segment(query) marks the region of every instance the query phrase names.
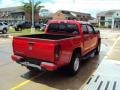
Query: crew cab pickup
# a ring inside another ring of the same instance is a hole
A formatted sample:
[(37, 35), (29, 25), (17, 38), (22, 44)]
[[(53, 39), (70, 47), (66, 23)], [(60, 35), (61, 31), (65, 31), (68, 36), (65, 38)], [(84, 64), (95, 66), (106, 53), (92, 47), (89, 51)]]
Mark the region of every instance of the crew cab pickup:
[(13, 49), (14, 55), (11, 56), (12, 60), (15, 61), (20, 64), (27, 67), (28, 69), (32, 70), (36, 68), (41, 70), (54, 71), (61, 67), (66, 66), (67, 67), (66, 71), (70, 73), (68, 74), (74, 75), (79, 71), (80, 65), (82, 58), (83, 57), (94, 52), (96, 56), (97, 55), (99, 54), (101, 41), (100, 35), (99, 31), (95, 31), (95, 30), (92, 25), (86, 22), (71, 20), (53, 20), (49, 21), (46, 27), (45, 33), (43, 34), (35, 34), (31, 35), (17, 36), (13, 38)]

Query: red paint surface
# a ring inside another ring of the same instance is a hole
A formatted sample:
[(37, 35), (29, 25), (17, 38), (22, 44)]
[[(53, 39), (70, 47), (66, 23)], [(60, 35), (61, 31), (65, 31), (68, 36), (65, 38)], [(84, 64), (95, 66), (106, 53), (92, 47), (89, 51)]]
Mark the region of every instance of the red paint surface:
[[(82, 31), (81, 23), (73, 20), (63, 20), (59, 21), (53, 20), (49, 22), (48, 25), (51, 23), (56, 23), (65, 22), (73, 24), (76, 24), (78, 28), (79, 34), (73, 35), (74, 37), (62, 40), (44, 40), (28, 38), (14, 37), (13, 40), (13, 50), (14, 54), (20, 56), (24, 58), (28, 57), (33, 59), (37, 61), (46, 62), (52, 63), (56, 65), (55, 66), (54, 68), (63, 66), (70, 63), (70, 62), (73, 52), (76, 48), (80, 48), (81, 50), (81, 54), (82, 56), (86, 54), (92, 50), (95, 49), (98, 43), (98, 38), (99, 40), (100, 36), (99, 34), (86, 34), (88, 35), (83, 34), (83, 29)], [(60, 47), (60, 54), (59, 58), (55, 59), (55, 47), (56, 45), (60, 45), (61, 49)], [(52, 67), (48, 65), (44, 65), (42, 66), (48, 70), (52, 70)], [(27, 43), (30, 42), (28, 41), (35, 42), (35, 44), (31, 46)], [(47, 29), (46, 27), (46, 32), (48, 35)], [(56, 34), (54, 33), (48, 33), (51, 34)], [(64, 35), (68, 35), (69, 36), (68, 34), (64, 34)], [(47, 68), (51, 67), (50, 68), (50, 69)], [(59, 34), (58, 32), (57, 34)]]

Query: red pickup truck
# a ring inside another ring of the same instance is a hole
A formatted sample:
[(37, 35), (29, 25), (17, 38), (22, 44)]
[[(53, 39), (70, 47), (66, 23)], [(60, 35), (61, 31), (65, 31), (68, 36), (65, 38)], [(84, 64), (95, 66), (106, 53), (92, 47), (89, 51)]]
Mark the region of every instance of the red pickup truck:
[(68, 71), (71, 75), (75, 75), (78, 72), (80, 67), (80, 63), (83, 57), (94, 52), (96, 56), (97, 55), (99, 54), (101, 41), (100, 35), (99, 31), (95, 31), (95, 30), (93, 27), (93, 26), (86, 22), (71, 20), (53, 20), (49, 21), (46, 27), (45, 33), (43, 34), (36, 34), (30, 35), (18, 36), (13, 38), (13, 49), (14, 55), (11, 56), (12, 60), (15, 61), (20, 64), (27, 67), (29, 70), (36, 68), (42, 70), (54, 71), (61, 67), (65, 66), (68, 68), (67, 73)]

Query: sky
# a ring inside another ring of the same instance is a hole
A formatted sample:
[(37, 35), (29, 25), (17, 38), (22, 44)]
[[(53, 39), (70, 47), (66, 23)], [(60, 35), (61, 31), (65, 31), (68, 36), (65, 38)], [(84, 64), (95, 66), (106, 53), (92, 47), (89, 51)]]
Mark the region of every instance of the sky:
[[(48, 9), (52, 12), (56, 12), (58, 10), (68, 10), (82, 12), (89, 13), (93, 16), (95, 17), (98, 12), (102, 11), (111, 10), (115, 9), (120, 10), (120, 0), (40, 0), (42, 2), (41, 5), (44, 5), (46, 9)], [(15, 6), (20, 6), (22, 1), (24, 0), (1, 0), (0, 1), (0, 8)], [(30, 0), (25, 0), (23, 1), (25, 2)], [(34, 0), (34, 1), (38, 1), (39, 0)]]

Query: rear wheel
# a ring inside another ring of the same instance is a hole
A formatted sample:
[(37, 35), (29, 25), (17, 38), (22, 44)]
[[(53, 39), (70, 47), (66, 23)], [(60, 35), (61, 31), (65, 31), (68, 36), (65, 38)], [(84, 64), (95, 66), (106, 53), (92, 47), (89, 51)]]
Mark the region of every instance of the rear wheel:
[(81, 62), (79, 53), (74, 53), (72, 57), (71, 61), (68, 67), (68, 70), (70, 75), (74, 75), (78, 73), (80, 66), (80, 62)]

